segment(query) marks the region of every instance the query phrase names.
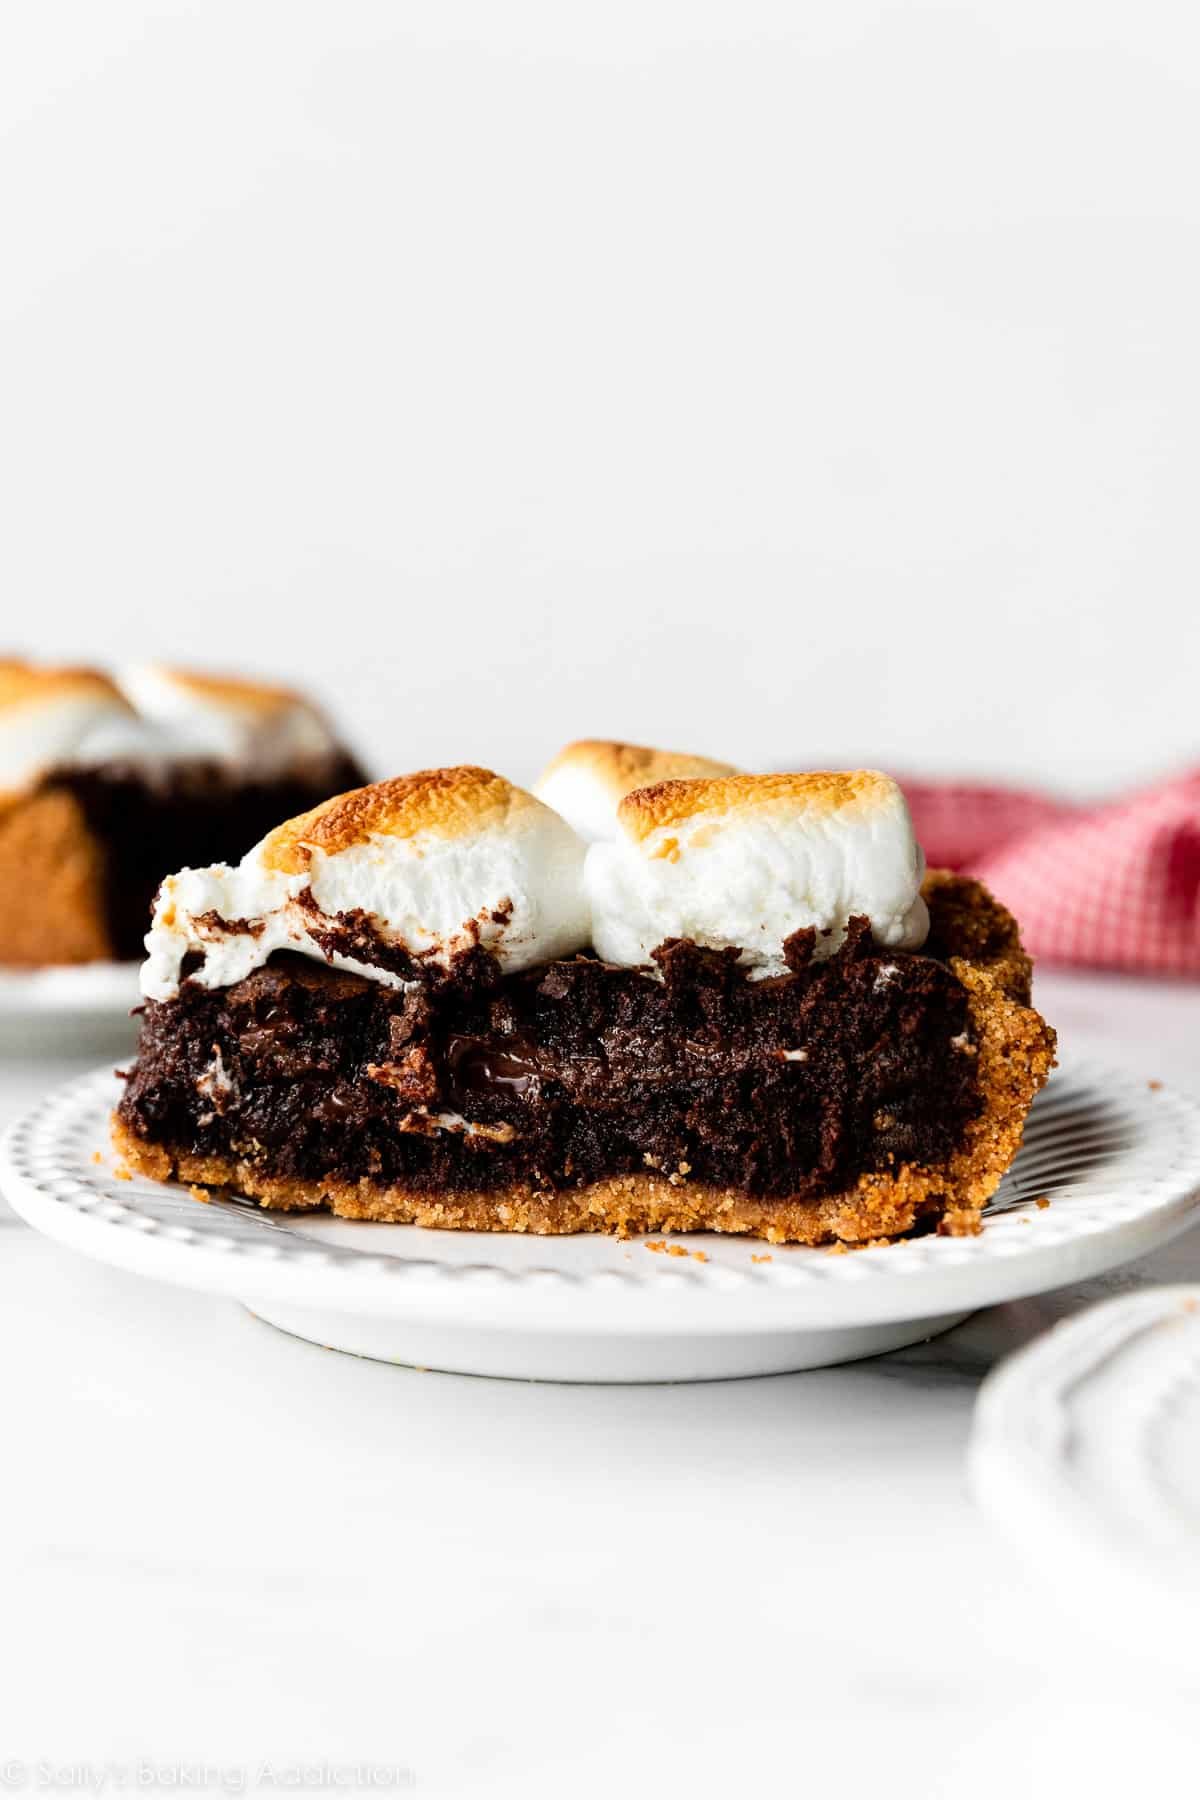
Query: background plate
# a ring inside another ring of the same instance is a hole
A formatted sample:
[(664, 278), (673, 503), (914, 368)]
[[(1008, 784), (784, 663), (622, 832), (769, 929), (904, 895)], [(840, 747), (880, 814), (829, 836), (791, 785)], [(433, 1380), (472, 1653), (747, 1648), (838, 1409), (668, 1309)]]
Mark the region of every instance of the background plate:
[(1176, 1666), (1193, 1664), (1196, 1608), (1200, 1598), (1200, 1285), (1178, 1285), (1121, 1295), (1062, 1323), (1001, 1365), (984, 1383), (978, 1400), (969, 1456), (970, 1481), (977, 1500), (1004, 1534), (1100, 1630)]
[(139, 979), (140, 963), (96, 963), (25, 970), (0, 970), (0, 1052), (65, 1051), (94, 1054), (110, 1042), (133, 1044), (135, 1033), (130, 1011), (140, 1003)]
[(924, 1237), (846, 1255), (703, 1233), (666, 1239), (674, 1254), (598, 1235), (563, 1238), (447, 1232), (266, 1213), (236, 1196), (201, 1205), (186, 1188), (118, 1177), (107, 1154), (107, 1116), (120, 1087), (108, 1071), (88, 1075), (53, 1094), (10, 1130), (0, 1147), (0, 1184), (14, 1208), (32, 1225), (77, 1250), (147, 1276), (237, 1297), (268, 1321), (314, 1341), (371, 1356), (467, 1372), (575, 1380), (699, 1379), (810, 1367), (891, 1349), (933, 1334), (979, 1307), (1088, 1278), (1151, 1249), (1196, 1217), (1200, 1182), (1200, 1106), (1182, 1095), (1088, 1061), (1054, 1076), (1032, 1111), (1024, 1146), (975, 1239)]

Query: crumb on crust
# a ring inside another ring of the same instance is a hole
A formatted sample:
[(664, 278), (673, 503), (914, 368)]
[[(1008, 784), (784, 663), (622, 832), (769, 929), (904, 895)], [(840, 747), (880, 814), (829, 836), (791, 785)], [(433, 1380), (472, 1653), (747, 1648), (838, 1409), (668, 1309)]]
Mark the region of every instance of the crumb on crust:
[(709, 1258), (706, 1252), (699, 1250), (690, 1250), (682, 1244), (668, 1244), (664, 1239), (645, 1241), (644, 1246), (648, 1251), (667, 1255), (674, 1258), (689, 1257), (702, 1263), (707, 1263)]

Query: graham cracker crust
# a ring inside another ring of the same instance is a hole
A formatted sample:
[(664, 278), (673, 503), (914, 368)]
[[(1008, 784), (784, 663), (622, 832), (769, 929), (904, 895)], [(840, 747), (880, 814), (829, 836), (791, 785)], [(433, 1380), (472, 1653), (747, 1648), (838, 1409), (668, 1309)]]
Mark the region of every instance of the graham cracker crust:
[(416, 1224), (432, 1228), (556, 1235), (589, 1232), (713, 1231), (750, 1235), (776, 1243), (859, 1245), (902, 1235), (927, 1220), (946, 1235), (970, 1235), (980, 1230), (980, 1214), (1018, 1150), (1028, 1109), (1054, 1063), (1055, 1033), (1029, 1004), (1031, 962), (1021, 948), (1016, 924), (978, 882), (934, 870), (923, 885), (932, 918), (930, 948), (943, 955), (967, 994), (983, 1104), (955, 1154), (936, 1167), (907, 1164), (863, 1175), (848, 1189), (820, 1197), (763, 1198), (690, 1180), (687, 1166), (624, 1174), (566, 1189), (540, 1189), (527, 1181), (500, 1190), (448, 1192), (437, 1197), (400, 1186), (329, 1178), (317, 1181), (275, 1177), (249, 1160), (191, 1153), (138, 1138), (114, 1113), (112, 1144), (130, 1170), (155, 1180), (232, 1189), (271, 1210), (327, 1210), (342, 1218)]
[(113, 958), (115, 950), (107, 920), (104, 894), (105, 854), (72, 794), (51, 788), (37, 793), (0, 796), (0, 965), (26, 968), (48, 964), (77, 964)]

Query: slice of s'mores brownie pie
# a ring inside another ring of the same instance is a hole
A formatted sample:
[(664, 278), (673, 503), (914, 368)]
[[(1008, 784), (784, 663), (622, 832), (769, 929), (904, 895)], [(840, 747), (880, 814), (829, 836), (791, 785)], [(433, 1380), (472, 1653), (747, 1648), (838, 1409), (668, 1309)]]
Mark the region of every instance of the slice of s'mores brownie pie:
[(114, 1120), (115, 1144), (133, 1168), (157, 1178), (230, 1186), (272, 1208), (328, 1208), (345, 1217), (536, 1233), (714, 1229), (811, 1244), (865, 1242), (928, 1227), (969, 1233), (1016, 1151), (1029, 1105), (1053, 1062), (1054, 1035), (1030, 1004), (1030, 968), (1012, 918), (974, 881), (925, 872), (900, 789), (871, 771), (678, 779), (635, 790), (620, 801), (612, 837), (589, 847), (554, 810), (484, 769), (428, 771), (347, 793), (276, 829), (237, 865), (184, 870), (163, 884), (149, 937), (140, 1049)]

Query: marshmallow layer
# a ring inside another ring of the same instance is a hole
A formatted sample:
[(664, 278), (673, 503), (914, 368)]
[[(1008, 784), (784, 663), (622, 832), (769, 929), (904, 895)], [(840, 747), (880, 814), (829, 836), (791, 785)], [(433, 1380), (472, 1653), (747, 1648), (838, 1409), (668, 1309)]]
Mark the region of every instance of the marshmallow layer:
[(118, 683), (99, 670), (47, 667), (11, 660), (0, 661), (0, 792), (27, 789), (55, 768), (93, 766), (107, 761), (133, 762), (151, 774), (178, 762), (215, 761), (264, 781), (317, 772), (338, 753), (337, 739), (321, 713), (301, 696), (287, 690), (147, 665), (124, 670)]
[(138, 665), (121, 672), (121, 686), (160, 747), (166, 744), (175, 756), (211, 760), (252, 770), (257, 777), (271, 780), (329, 759), (338, 749), (333, 732), (317, 708), (292, 690), (154, 665)]
[(557, 813), (489, 771), (465, 767), (421, 772), (341, 795), (271, 833), (237, 865), (184, 870), (164, 881), (156, 903), (142, 975), (142, 992), (159, 1001), (178, 993), (183, 960), (192, 951), (203, 959), (192, 979), (209, 988), (230, 985), (261, 966), (276, 949), (296, 950), (394, 986), (404, 986), (406, 977), (385, 966), (389, 952), (443, 966), (476, 944), (491, 952), (506, 973), (578, 951), (589, 941), (589, 919), (583, 881), (585, 847)]
[(735, 775), (734, 766), (689, 754), (602, 740), (580, 740), (569, 745), (544, 769), (533, 790), (537, 797), (562, 815), (579, 835), (589, 841), (612, 839), (617, 833), (617, 810), (624, 797), (633, 790), (670, 779)]
[(131, 709), (116, 686), (101, 672), (87, 669), (43, 668), (16, 661), (0, 662), (0, 792), (18, 790), (34, 782), (53, 767), (82, 759), (93, 745), (109, 737), (121, 738), (137, 724)]
[(595, 950), (606, 960), (626, 967), (646, 964), (652, 950), (668, 938), (690, 938), (709, 948), (736, 947), (754, 977), (784, 973), (783, 940), (798, 928), (815, 927), (817, 956), (837, 950), (851, 916), (867, 915), (876, 941), (887, 947), (913, 949), (925, 942), (929, 919), (919, 891), (925, 867), (903, 795), (894, 780), (871, 770), (837, 773), (754, 775), (666, 782), (631, 792), (618, 808), (616, 841), (591, 845), (585, 874)]

